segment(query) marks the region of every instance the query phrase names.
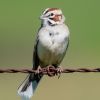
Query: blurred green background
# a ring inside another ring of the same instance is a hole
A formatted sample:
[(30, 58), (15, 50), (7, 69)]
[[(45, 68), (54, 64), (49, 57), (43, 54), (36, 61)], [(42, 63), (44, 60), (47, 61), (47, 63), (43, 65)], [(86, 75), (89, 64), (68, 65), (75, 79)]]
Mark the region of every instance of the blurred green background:
[[(0, 68), (26, 68), (24, 67), (31, 68), (32, 66), (32, 57), (35, 38), (37, 31), (40, 26), (40, 22), (39, 17), (44, 9), (50, 7), (57, 7), (62, 9), (64, 14), (66, 18), (66, 23), (69, 27), (70, 31), (70, 45), (67, 53), (66, 56), (61, 65), (64, 66), (72, 68), (89, 67), (89, 68), (100, 67), (100, 61), (99, 63), (100, 55), (100, 1), (98, 0), (39, 0), (41, 1), (35, 0), (0, 0)], [(94, 73), (85, 74), (83, 73), (75, 73), (73, 74), (63, 74), (61, 78), (58, 81), (57, 77), (51, 78), (47, 76), (45, 76), (39, 85), (39, 86), (35, 94), (32, 98), (34, 100), (68, 100), (100, 100), (100, 74)], [(17, 94), (17, 89), (19, 85), (24, 79), (26, 76), (26, 74), (0, 74), (0, 100), (20, 100), (20, 98)]]

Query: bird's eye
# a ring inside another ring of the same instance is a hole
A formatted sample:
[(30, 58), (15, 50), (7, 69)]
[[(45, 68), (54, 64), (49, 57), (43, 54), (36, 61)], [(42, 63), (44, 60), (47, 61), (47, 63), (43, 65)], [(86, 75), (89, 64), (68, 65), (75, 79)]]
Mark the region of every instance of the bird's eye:
[(50, 16), (53, 16), (55, 14), (51, 13)]

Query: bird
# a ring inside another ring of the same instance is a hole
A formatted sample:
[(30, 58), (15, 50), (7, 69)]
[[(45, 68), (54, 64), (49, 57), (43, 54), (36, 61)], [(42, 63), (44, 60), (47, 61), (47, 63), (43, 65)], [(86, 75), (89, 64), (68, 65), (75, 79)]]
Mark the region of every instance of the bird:
[(21, 97), (22, 100), (30, 100), (36, 89), (39, 83), (43, 76), (43, 74), (38, 73), (41, 68), (44, 68), (50, 65), (54, 66), (54, 68), (55, 68), (60, 72), (62, 68), (60, 67), (59, 66), (63, 59), (65, 55), (69, 45), (69, 40), (70, 34), (68, 26), (65, 23), (65, 16), (63, 14), (62, 10), (59, 8), (46, 8), (42, 13), (40, 16), (41, 24), (41, 25), (39, 29), (36, 37), (36, 41), (34, 45), (33, 56), (33, 70), (37, 70), (37, 74), (33, 73), (30, 73), (22, 83), (19, 87), (18, 89), (18, 93)]

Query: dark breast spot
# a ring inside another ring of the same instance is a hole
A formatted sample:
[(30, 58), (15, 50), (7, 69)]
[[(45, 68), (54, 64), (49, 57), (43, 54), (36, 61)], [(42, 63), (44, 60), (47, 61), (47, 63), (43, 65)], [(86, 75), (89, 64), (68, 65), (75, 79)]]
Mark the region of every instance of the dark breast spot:
[(50, 37), (51, 36), (55, 35), (53, 33), (49, 33)]
[(52, 34), (53, 33), (49, 33), (50, 37)]

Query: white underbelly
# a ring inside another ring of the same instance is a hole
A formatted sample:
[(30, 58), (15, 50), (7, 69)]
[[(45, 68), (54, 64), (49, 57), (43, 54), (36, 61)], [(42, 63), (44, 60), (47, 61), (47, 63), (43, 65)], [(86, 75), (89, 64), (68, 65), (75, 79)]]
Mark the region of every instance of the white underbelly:
[(59, 65), (63, 58), (65, 54), (66, 50), (68, 44), (69, 32), (67, 28), (64, 24), (60, 25), (56, 25), (55, 27), (51, 27), (47, 26), (49, 27), (44, 27), (39, 31), (39, 35), (38, 36), (39, 42), (37, 46), (37, 50), (38, 56), (40, 60), (43, 64), (44, 65), (50, 65), (54, 64)]
[(51, 45), (48, 47), (43, 46), (41, 43), (38, 43), (38, 49), (37, 47), (38, 51), (38, 55), (40, 60), (43, 64), (44, 66), (47, 65), (57, 64), (58, 65), (61, 61), (62, 60), (64, 55), (66, 51), (67, 44), (66, 43), (60, 44), (56, 43)]

